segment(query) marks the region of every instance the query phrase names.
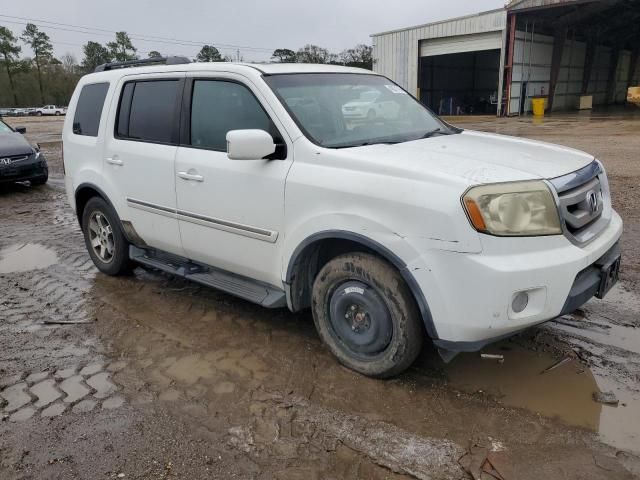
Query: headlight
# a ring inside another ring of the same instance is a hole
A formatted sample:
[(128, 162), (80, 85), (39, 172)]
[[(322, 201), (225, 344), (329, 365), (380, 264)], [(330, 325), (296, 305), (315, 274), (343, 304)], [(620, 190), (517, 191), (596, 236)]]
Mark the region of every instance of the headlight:
[(470, 188), (464, 195), (462, 200), (469, 219), (475, 229), (481, 232), (499, 236), (531, 236), (561, 234), (561, 229), (558, 211), (552, 194), (546, 183), (542, 181), (524, 181), (484, 185)]

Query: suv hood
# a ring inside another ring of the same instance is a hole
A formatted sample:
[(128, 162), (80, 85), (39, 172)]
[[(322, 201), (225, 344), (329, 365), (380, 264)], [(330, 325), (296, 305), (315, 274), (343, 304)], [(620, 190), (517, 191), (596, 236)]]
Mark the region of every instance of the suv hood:
[(0, 133), (0, 158), (8, 156), (32, 154), (34, 150), (22, 134), (14, 132), (9, 133)]
[(573, 149), (553, 144), (514, 137), (465, 130), (458, 134), (435, 136), (424, 139), (390, 145), (382, 144), (349, 149), (359, 157), (361, 153), (374, 163), (384, 163), (388, 170), (403, 170), (407, 176), (436, 176), (457, 177), (469, 185), (484, 183), (553, 178), (575, 171), (591, 163), (595, 159), (592, 155)]

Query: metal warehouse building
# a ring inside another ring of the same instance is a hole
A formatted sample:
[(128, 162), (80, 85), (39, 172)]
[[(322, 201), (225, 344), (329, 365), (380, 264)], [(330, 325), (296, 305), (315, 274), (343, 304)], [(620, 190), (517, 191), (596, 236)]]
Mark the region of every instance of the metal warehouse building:
[(640, 85), (640, 0), (514, 0), (502, 9), (372, 35), (374, 69), (397, 82), (436, 112), (444, 115), (467, 114), (517, 115), (531, 111), (531, 98), (543, 96), (548, 110), (567, 110), (619, 103), (624, 103), (628, 86)]

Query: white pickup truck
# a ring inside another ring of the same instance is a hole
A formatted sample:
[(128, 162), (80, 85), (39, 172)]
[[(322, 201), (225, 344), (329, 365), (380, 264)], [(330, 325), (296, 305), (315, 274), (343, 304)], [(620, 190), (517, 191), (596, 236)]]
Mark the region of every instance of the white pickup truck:
[(59, 107), (55, 105), (46, 105), (35, 109), (34, 114), (37, 116), (49, 115), (58, 116), (66, 114), (66, 108), (62, 107)]
[[(108, 64), (79, 80), (62, 133), (68, 200), (77, 213), (90, 256), (99, 270), (112, 276), (130, 271), (133, 261), (234, 294), (267, 307), (287, 307), (294, 312), (310, 308), (320, 337), (343, 364), (370, 377), (388, 377), (404, 370), (416, 359), (425, 338), (430, 338), (446, 360), (457, 352), (478, 350), (486, 344), (572, 311), (593, 297), (602, 298), (618, 279), (622, 220), (612, 208), (608, 180), (602, 164), (590, 154), (557, 145), (460, 129), (445, 123), (389, 79), (366, 70), (324, 65), (285, 64), (255, 65), (224, 63), (170, 64), (131, 68)], [(363, 113), (354, 120), (348, 107), (363, 103), (363, 95), (389, 105), (384, 115)]]

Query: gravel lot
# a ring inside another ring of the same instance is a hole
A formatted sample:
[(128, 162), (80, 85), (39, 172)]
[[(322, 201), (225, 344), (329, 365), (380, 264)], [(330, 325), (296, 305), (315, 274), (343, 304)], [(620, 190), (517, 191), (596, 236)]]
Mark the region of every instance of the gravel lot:
[[(484, 350), (504, 355), (504, 363), (480, 359), (478, 354), (464, 354), (445, 366), (431, 348), (426, 348), (413, 369), (395, 380), (371, 380), (340, 367), (317, 338), (310, 313), (293, 314), (285, 310), (267, 310), (218, 292), (139, 267), (131, 277), (113, 278), (97, 273), (88, 257), (76, 219), (65, 199), (59, 138), (63, 119), (45, 118), (7, 119), (12, 125), (27, 125), (29, 139), (40, 144), (50, 164), (51, 182), (38, 188), (18, 184), (0, 189), (0, 333), (0, 479), (83, 478), (401, 479), (627, 479), (640, 477), (640, 187), (640, 110), (605, 114), (557, 115), (534, 122), (531, 118), (511, 119), (479, 118), (453, 119), (462, 127), (533, 138), (575, 147), (595, 154), (608, 168), (614, 205), (625, 221), (622, 280), (604, 301), (593, 300), (583, 309)], [(619, 402), (617, 407), (594, 402), (593, 394), (610, 391)], [(540, 372), (566, 358), (570, 359), (546, 374)]]

